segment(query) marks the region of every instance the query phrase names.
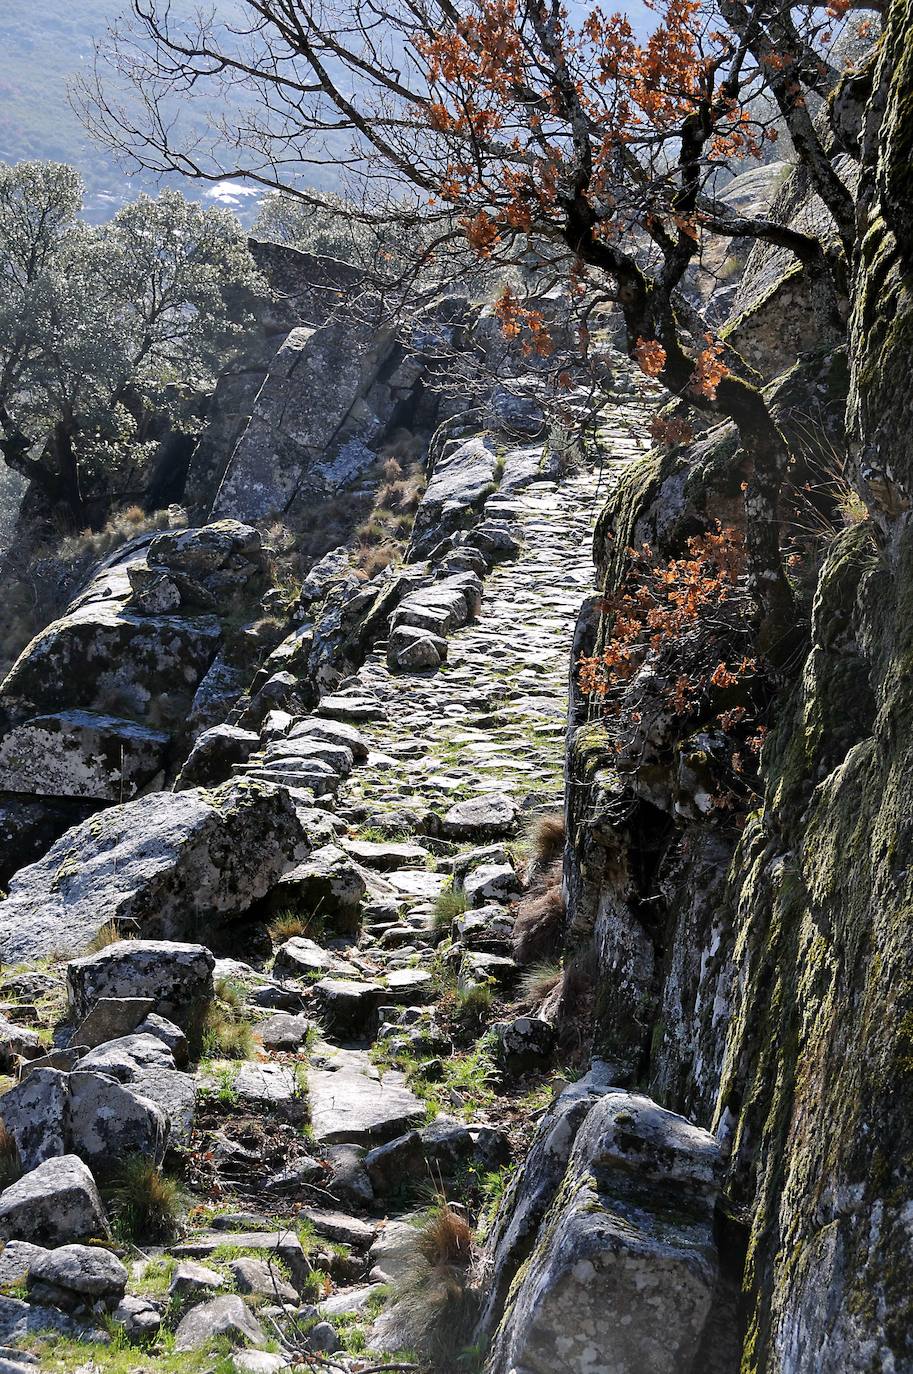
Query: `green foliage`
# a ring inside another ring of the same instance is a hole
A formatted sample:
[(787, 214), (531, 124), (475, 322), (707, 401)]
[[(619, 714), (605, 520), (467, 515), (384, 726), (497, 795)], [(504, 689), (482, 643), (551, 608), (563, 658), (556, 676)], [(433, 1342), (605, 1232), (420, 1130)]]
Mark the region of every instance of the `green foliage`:
[(224, 210), (200, 207), (170, 189), (154, 199), (144, 195), (99, 227), (81, 221), (83, 188), (73, 169), (61, 164), (28, 162), (0, 169), (0, 439), (7, 463), (40, 483), (53, 501), (69, 503), (75, 515), (106, 511), (112, 497), (142, 490), (144, 473), (166, 420), (193, 433), (201, 395), (212, 387), (217, 372), (252, 316), (251, 303), (263, 289), (238, 222)]
[(450, 887), (442, 891), (436, 899), (433, 911), (433, 921), (435, 929), (442, 931), (448, 930), (453, 920), (466, 911), (466, 900), (465, 893), (461, 890), (457, 891)]
[(376, 223), (359, 216), (359, 208), (340, 195), (305, 189), (305, 193), (314, 196), (313, 202), (275, 193), (265, 196), (252, 230), (255, 236), (294, 247), (321, 256), (331, 257), (386, 276), (419, 259), (430, 236), (428, 228), (420, 225), (409, 227), (389, 219)]
[(473, 985), (466, 989), (457, 991), (456, 1018), (460, 1026), (465, 1030), (478, 1029), (482, 1027), (491, 1012), (493, 1001), (493, 988), (488, 982)]

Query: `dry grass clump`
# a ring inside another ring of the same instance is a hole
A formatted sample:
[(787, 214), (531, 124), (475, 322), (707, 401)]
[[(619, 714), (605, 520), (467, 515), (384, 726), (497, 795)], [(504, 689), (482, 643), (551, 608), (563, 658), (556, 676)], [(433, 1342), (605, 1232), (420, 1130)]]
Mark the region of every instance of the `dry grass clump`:
[(118, 1168), (108, 1194), (114, 1218), (115, 1229), (121, 1239), (142, 1243), (159, 1243), (172, 1240), (178, 1232), (182, 1208), (182, 1195), (177, 1181), (161, 1173), (151, 1161), (141, 1156), (134, 1156), (123, 1161)]
[(564, 812), (555, 810), (537, 817), (530, 827), (529, 839), (531, 852), (530, 867), (531, 871), (540, 871), (546, 869), (563, 855), (566, 830)]
[(478, 1311), (478, 1293), (472, 1284), (473, 1235), (467, 1220), (442, 1198), (431, 1210), (417, 1231), (414, 1261), (410, 1270), (403, 1278), (395, 1308), (397, 1328), (403, 1331), (408, 1347), (414, 1349), (440, 1374), (466, 1368), (460, 1359), (472, 1335)]
[(514, 957), (520, 964), (531, 965), (553, 959), (559, 950), (564, 932), (566, 905), (562, 887), (562, 863), (559, 858), (550, 865), (518, 903), (513, 932)]
[(417, 1252), (427, 1264), (433, 1268), (456, 1265), (464, 1269), (470, 1264), (472, 1256), (472, 1230), (465, 1218), (442, 1199), (436, 1204), (419, 1230), (416, 1246)]
[(0, 1121), (0, 1190), (7, 1187), (20, 1177), (22, 1172), (17, 1145), (15, 1139), (4, 1123)]
[(102, 925), (98, 932), (87, 944), (86, 949), (87, 953), (97, 953), (123, 938), (118, 922), (114, 920), (110, 920)]
[(305, 937), (309, 928), (309, 917), (293, 910), (286, 910), (277, 914), (270, 922), (267, 928), (270, 940), (275, 945), (281, 944), (293, 938)]
[(520, 982), (520, 993), (522, 1000), (538, 1006), (548, 998), (561, 983), (564, 976), (562, 966), (554, 961), (544, 961), (530, 966), (523, 975)]

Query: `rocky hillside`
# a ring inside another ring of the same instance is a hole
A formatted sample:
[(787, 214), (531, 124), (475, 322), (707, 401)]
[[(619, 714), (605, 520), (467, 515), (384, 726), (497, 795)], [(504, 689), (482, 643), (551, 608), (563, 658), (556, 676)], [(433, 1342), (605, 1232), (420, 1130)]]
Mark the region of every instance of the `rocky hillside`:
[[(419, 1371), (429, 1374), (904, 1374), (913, 1369), (910, 1222), (911, 939), (910, 410), (909, 12), (895, 2), (881, 44), (834, 94), (864, 246), (847, 291), (847, 327), (822, 314), (811, 277), (758, 246), (719, 306), (791, 446), (794, 467), (783, 504), (797, 623), (766, 665), (752, 642), (743, 493), (754, 462), (728, 423), (652, 449), (647, 438), (662, 398), (606, 348), (606, 401), (596, 427), (576, 435), (574, 392), (558, 426), (545, 418), (538, 365), (502, 349), (489, 313), (451, 297), (396, 328), (351, 269), (273, 245), (252, 245), (274, 295), (245, 357), (221, 381), (187, 478), (186, 508), (107, 554), (0, 684), (0, 1241), (0, 1371)], [(783, 167), (728, 191), (790, 222), (821, 216), (800, 175)]]

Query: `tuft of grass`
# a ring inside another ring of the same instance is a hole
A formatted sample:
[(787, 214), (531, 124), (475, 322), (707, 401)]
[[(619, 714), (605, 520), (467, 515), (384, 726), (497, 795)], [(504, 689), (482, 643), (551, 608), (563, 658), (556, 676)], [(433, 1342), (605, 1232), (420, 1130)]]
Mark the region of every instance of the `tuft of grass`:
[(431, 1267), (456, 1265), (465, 1268), (470, 1264), (472, 1256), (472, 1229), (463, 1215), (453, 1208), (442, 1198), (431, 1210), (419, 1228), (415, 1248), (418, 1255)]
[(203, 1025), (202, 1044), (204, 1054), (209, 1058), (224, 1059), (252, 1059), (256, 1054), (256, 1044), (251, 1023), (239, 1018), (223, 1006), (212, 1002), (207, 1012)]
[(178, 1182), (164, 1174), (149, 1160), (141, 1156), (133, 1156), (120, 1163), (108, 1193), (116, 1233), (120, 1239), (140, 1243), (158, 1243), (171, 1240), (177, 1235), (183, 1208), (183, 1199)]
[(88, 943), (86, 947), (88, 953), (97, 953), (120, 940), (122, 936), (118, 923), (114, 920), (104, 923), (96, 934)]
[(289, 909), (277, 914), (269, 924), (268, 931), (271, 942), (275, 945), (279, 945), (290, 939), (304, 936), (308, 929), (308, 919), (300, 913)]
[(4, 1123), (0, 1120), (0, 1191), (18, 1180), (22, 1173), (18, 1150), (15, 1139)]
[(478, 1311), (478, 1293), (472, 1284), (472, 1231), (466, 1219), (442, 1198), (430, 1211), (417, 1230), (414, 1258), (410, 1269), (399, 1284), (395, 1308), (397, 1324), (410, 1348), (415, 1350), (440, 1374), (449, 1374), (461, 1367), (461, 1354), (472, 1334)]
[(461, 890), (457, 891), (451, 887), (443, 890), (438, 896), (435, 902), (432, 916), (434, 927), (437, 931), (447, 931), (454, 919), (465, 912), (467, 908), (465, 893)]
[(535, 964), (553, 958), (560, 947), (563, 936), (566, 906), (562, 886), (562, 863), (556, 859), (518, 904), (512, 936), (515, 959), (522, 964)]
[(238, 980), (224, 977), (216, 981), (214, 990), (216, 998), (228, 1008), (236, 1013), (240, 1013), (244, 1005), (246, 994), (244, 986)]
[(532, 863), (536, 870), (543, 870), (548, 868), (558, 859), (562, 857), (565, 843), (565, 818), (562, 811), (555, 810), (537, 817), (530, 827), (529, 837), (531, 850)]
[(489, 983), (474, 984), (464, 991), (457, 991), (455, 1015), (460, 1027), (467, 1031), (482, 1029), (491, 1013), (493, 1002), (493, 990)]
[(563, 968), (558, 962), (544, 961), (529, 967), (523, 974), (520, 984), (520, 993), (523, 1000), (537, 1004), (543, 1002), (555, 989), (563, 979)]

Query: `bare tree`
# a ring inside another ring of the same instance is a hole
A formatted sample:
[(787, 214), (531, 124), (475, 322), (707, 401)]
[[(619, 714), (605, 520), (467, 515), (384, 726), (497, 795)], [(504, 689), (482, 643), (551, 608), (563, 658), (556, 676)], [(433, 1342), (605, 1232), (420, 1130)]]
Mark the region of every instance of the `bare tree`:
[[(423, 225), (428, 256), (445, 256), (458, 236), (487, 264), (535, 263), (541, 271), (562, 271), (579, 314), (579, 346), (585, 352), (592, 315), (610, 302), (624, 314), (628, 353), (646, 373), (704, 415), (734, 422), (747, 457), (746, 526), (751, 584), (764, 616), (760, 642), (774, 658), (794, 627), (793, 597), (781, 563), (778, 502), (789, 451), (749, 365), (724, 341), (682, 287), (712, 236), (772, 243), (791, 252), (802, 264), (822, 309), (841, 325), (855, 237), (853, 197), (838, 173), (839, 144), (831, 129), (811, 117), (810, 102), (831, 92), (840, 75), (827, 60), (829, 29), (848, 5), (834, 0), (830, 11), (773, 0), (658, 0), (654, 32), (639, 40), (625, 16), (594, 8), (575, 26), (558, 0), (240, 0), (235, 21), (198, 13), (191, 23), (177, 20), (167, 0), (133, 0), (81, 95), (92, 132), (143, 168), (206, 180), (239, 177), (303, 200), (321, 200), (311, 184), (329, 164), (356, 196), (362, 221)], [(782, 123), (834, 223), (827, 238), (729, 209), (717, 192), (739, 159), (758, 157), (766, 140), (776, 137), (775, 118)], [(551, 347), (541, 310), (508, 285), (497, 304), (504, 328), (540, 354)], [(210, 112), (209, 128), (180, 114), (190, 108)]]

